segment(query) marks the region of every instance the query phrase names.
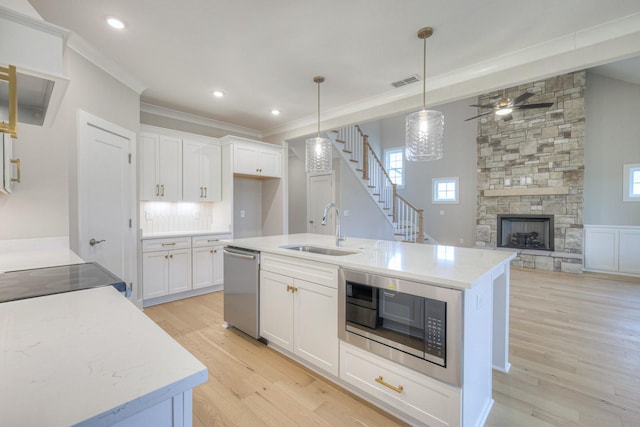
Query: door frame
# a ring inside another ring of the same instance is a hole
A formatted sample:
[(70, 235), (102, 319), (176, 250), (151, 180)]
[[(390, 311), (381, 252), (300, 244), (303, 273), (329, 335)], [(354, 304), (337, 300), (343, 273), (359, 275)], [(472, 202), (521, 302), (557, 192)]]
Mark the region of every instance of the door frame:
[(332, 193), (331, 198), (335, 204), (336, 202), (336, 188), (335, 169), (330, 172), (314, 172), (306, 174), (307, 188), (307, 201), (306, 214), (307, 218), (305, 219), (307, 224), (307, 233), (309, 228), (309, 213), (311, 210), (311, 202), (312, 196), (311, 191), (311, 178), (317, 176), (331, 175)]
[(83, 253), (81, 242), (89, 238), (86, 222), (83, 217), (82, 209), (84, 202), (84, 195), (88, 190), (88, 180), (82, 178), (90, 171), (82, 161), (86, 154), (86, 141), (89, 136), (88, 127), (94, 127), (129, 140), (130, 169), (129, 184), (129, 217), (131, 221), (131, 225), (125, 239), (125, 277), (121, 277), (131, 290), (131, 300), (136, 303), (138, 307), (142, 307), (142, 294), (138, 290), (140, 281), (138, 275), (138, 222), (137, 177), (137, 134), (131, 131), (78, 108), (77, 117), (77, 150), (76, 167), (77, 201), (76, 211), (77, 219), (77, 239), (76, 246), (78, 254), (82, 259), (89, 254)]

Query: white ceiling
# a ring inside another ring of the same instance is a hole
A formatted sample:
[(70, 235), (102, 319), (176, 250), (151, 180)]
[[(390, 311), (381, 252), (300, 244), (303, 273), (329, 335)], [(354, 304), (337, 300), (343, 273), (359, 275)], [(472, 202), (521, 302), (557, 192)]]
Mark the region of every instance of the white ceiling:
[[(422, 72), (422, 41), (415, 35), (419, 28), (432, 25), (435, 34), (427, 42), (427, 80), (479, 65), (490, 66), (488, 60), (504, 58), (597, 25), (640, 13), (640, 0), (539, 0), (534, 2), (517, 0), (221, 0), (81, 0), (28, 0), (45, 20), (73, 31), (143, 84), (142, 102), (249, 128), (263, 134), (292, 122), (312, 118), (316, 113), (316, 86), (312, 79), (316, 74), (327, 77), (321, 88), (323, 111), (353, 105), (374, 97), (390, 99), (420, 93), (422, 84), (414, 84), (410, 91), (394, 89), (390, 83)], [(123, 31), (116, 31), (105, 25), (106, 16), (117, 16), (128, 25)], [(214, 99), (210, 94), (217, 88), (227, 95), (222, 99)], [(278, 118), (269, 113), (274, 107), (282, 110)]]

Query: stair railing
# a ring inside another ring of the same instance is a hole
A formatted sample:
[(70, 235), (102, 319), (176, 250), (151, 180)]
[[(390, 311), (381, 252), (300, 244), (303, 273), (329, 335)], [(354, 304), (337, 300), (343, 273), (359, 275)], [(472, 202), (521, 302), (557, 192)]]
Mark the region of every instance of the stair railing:
[(424, 239), (424, 210), (419, 209), (397, 194), (397, 185), (393, 183), (383, 164), (371, 147), (368, 141), (368, 136), (363, 133), (359, 125), (338, 128), (336, 140), (344, 144), (343, 151), (349, 155), (350, 162), (355, 163), (355, 170), (362, 172), (362, 177), (366, 182), (376, 200), (391, 219), (394, 225), (396, 235), (401, 236), (402, 240), (423, 243)]

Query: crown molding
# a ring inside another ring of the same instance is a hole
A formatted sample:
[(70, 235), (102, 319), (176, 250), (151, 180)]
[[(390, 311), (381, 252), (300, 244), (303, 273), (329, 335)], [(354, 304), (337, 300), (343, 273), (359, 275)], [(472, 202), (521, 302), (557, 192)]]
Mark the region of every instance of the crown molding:
[(141, 102), (140, 107), (141, 112), (152, 114), (173, 119), (195, 124), (243, 134), (254, 137), (259, 138), (263, 137), (262, 133), (258, 130), (212, 119), (159, 106), (152, 104)]
[(67, 39), (67, 46), (92, 63), (123, 84), (128, 87), (139, 95), (148, 87), (142, 81), (133, 76), (121, 66), (103, 54), (81, 37), (75, 33), (70, 33)]

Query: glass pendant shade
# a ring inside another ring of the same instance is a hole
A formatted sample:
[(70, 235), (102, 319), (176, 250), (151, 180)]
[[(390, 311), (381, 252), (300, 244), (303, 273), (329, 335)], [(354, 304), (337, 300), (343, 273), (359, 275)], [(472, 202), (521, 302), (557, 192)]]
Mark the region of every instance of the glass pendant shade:
[(442, 112), (424, 109), (423, 110), (410, 114), (406, 118), (405, 156), (408, 161), (428, 161), (443, 159), (443, 147), (444, 117)]
[(332, 169), (332, 144), (329, 139), (318, 137), (314, 137), (306, 140), (306, 155), (305, 170), (307, 173), (314, 172), (330, 172)]

